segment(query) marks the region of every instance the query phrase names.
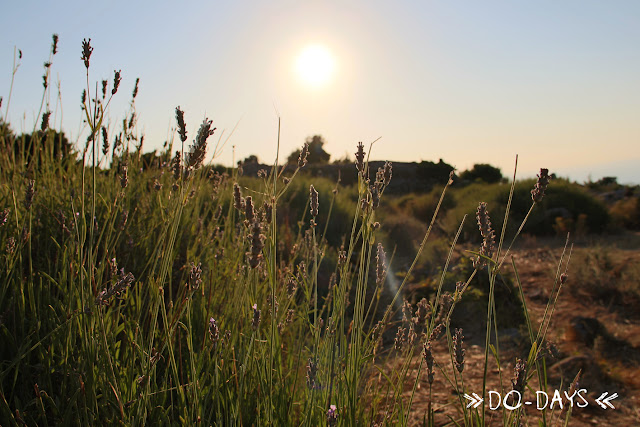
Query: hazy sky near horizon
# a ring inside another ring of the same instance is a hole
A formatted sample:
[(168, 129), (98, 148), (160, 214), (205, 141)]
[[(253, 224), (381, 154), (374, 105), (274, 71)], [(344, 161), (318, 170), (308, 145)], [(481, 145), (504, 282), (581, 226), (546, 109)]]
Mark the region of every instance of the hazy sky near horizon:
[[(352, 156), (358, 141), (368, 144), (379, 137), (370, 158), (397, 161), (443, 160), (463, 171), (478, 162), (500, 166), (505, 175), (511, 176), (515, 155), (519, 154), (519, 177), (532, 176), (542, 167), (579, 181), (617, 175), (622, 183), (640, 181), (640, 2), (579, 0), (522, 2), (504, 1), (326, 1), (146, 2), (24, 1), (3, 4), (0, 20), (0, 75), (1, 117), (6, 114), (15, 46), (24, 53), (16, 77), (8, 115), (14, 131), (31, 130), (41, 102), (43, 63), (48, 60), (52, 33), (59, 34), (59, 53), (53, 57), (50, 104), (55, 111), (58, 79), (61, 87), (62, 113), (57, 109), (57, 122), (72, 139), (82, 141), (80, 99), (86, 84), (85, 68), (81, 60), (81, 40), (90, 37), (93, 48), (89, 79), (92, 92), (101, 79), (113, 80), (113, 71), (122, 69), (123, 81), (109, 108), (110, 134), (116, 133), (128, 109), (135, 78), (141, 78), (137, 100), (138, 133), (145, 133), (145, 150), (159, 149), (175, 126), (175, 106), (184, 109), (190, 143), (204, 117), (212, 119), (223, 139), (237, 127), (216, 163), (232, 164), (235, 149), (236, 161), (254, 153), (265, 163), (275, 160), (279, 115), (282, 121), (280, 147), (283, 158), (314, 134), (323, 135), (333, 159)], [(295, 69), (299, 52), (311, 44), (324, 45), (334, 59), (334, 73), (325, 85), (316, 88), (303, 81)]]

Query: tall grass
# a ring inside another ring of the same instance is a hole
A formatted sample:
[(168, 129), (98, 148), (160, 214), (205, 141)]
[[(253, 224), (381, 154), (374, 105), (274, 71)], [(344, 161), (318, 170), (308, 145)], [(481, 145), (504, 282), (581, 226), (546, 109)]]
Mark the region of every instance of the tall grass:
[[(82, 42), (88, 84), (82, 103), (90, 136), (81, 151), (81, 161), (53, 155), (56, 132), (43, 125), (29, 140), (39, 150), (31, 150), (3, 124), (1, 161), (0, 240), (4, 253), (0, 273), (0, 417), (6, 425), (208, 424), (223, 425), (407, 425), (418, 383), (426, 376), (431, 387), (435, 375), (448, 375), (444, 366), (434, 362), (432, 344), (446, 338), (454, 377), (445, 377), (457, 392), (458, 425), (487, 425), (485, 408), (468, 409), (463, 371), (464, 357), (462, 333), (450, 330), (450, 319), (479, 269), (487, 270), (489, 283), (486, 324), (483, 397), (487, 393), (488, 366), (492, 358), (501, 366), (494, 295), (496, 279), (509, 264), (510, 243), (518, 236), (506, 236), (510, 197), (497, 243), (484, 207), (477, 211), (484, 240), (470, 274), (451, 295), (442, 289), (464, 221), (451, 243), (434, 299), (414, 306), (403, 301), (404, 290), (430, 236), (452, 179), (448, 181), (433, 207), (432, 218), (402, 283), (389, 274), (391, 258), (379, 241), (378, 208), (392, 174), (391, 164), (370, 172), (363, 144), (357, 150), (358, 183), (345, 200), (339, 185), (304, 186), (304, 213), (293, 223), (291, 202), (300, 199), (300, 173), (306, 162), (307, 147), (303, 147), (295, 172), (277, 165), (258, 179), (245, 179), (236, 168), (221, 174), (202, 162), (214, 130), (205, 118), (189, 148), (185, 147), (191, 128), (179, 107), (175, 112), (181, 146), (174, 152), (172, 143), (166, 147), (163, 166), (147, 168), (141, 161), (142, 138), (136, 135), (134, 102), (119, 133), (110, 138), (104, 129), (111, 97), (119, 96), (120, 72), (115, 72), (112, 85), (92, 86), (90, 72), (91, 40)], [(558, 295), (566, 278), (561, 261), (544, 321), (537, 327), (525, 312), (531, 346), (518, 387), (524, 388), (534, 376), (538, 387), (545, 387), (545, 363), (541, 353)], [(517, 425), (525, 415), (522, 411), (501, 413), (504, 425)], [(435, 402), (431, 396), (425, 423), (435, 424)], [(347, 199), (355, 200), (347, 223), (344, 207)], [(500, 370), (501, 387), (508, 390), (507, 373)], [(541, 423), (552, 424), (553, 417), (545, 413)], [(546, 186), (542, 177), (534, 201)], [(396, 337), (392, 345), (384, 337), (390, 334)], [(410, 384), (410, 397), (402, 392)], [(212, 151), (219, 153), (223, 140)]]

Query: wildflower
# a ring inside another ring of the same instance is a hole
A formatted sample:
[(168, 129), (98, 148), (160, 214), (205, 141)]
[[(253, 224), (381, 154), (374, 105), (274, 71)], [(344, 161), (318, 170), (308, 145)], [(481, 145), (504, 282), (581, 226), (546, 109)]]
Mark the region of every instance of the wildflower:
[(259, 310), (257, 304), (253, 304), (252, 309), (253, 309), (252, 328), (256, 331), (259, 326), (261, 318), (261, 310)]
[(429, 337), (428, 341), (431, 342), (436, 341), (442, 335), (444, 328), (443, 324), (441, 323), (440, 323), (433, 329)]
[(311, 185), (310, 188), (310, 211), (311, 215), (313, 218), (317, 217), (318, 213), (318, 193), (315, 189), (313, 185)]
[(122, 168), (122, 174), (120, 178), (121, 188), (124, 189), (127, 187), (128, 183), (128, 167), (127, 165), (123, 165)]
[(426, 298), (422, 298), (417, 304), (417, 308), (415, 312), (415, 316), (412, 319), (413, 323), (418, 326), (424, 326), (429, 318), (431, 314), (431, 308), (429, 303)]
[(462, 293), (464, 292), (464, 287), (465, 283), (461, 281), (458, 281), (456, 284), (456, 288), (454, 296), (454, 300), (457, 301), (462, 297)]
[(178, 132), (180, 136), (180, 138), (183, 143), (187, 140), (187, 136), (186, 125), (184, 121), (184, 112), (180, 109), (179, 105), (177, 108), (176, 106), (176, 119), (178, 123)]
[(416, 332), (413, 324), (410, 324), (409, 329), (408, 335), (407, 336), (407, 340), (410, 346), (414, 346), (413, 345), (417, 337), (417, 333)]
[(43, 113), (41, 125), (41, 131), (43, 131), (43, 132), (47, 130), (49, 126), (49, 121), (51, 113), (50, 111), (45, 111), (47, 112)]
[(209, 320), (209, 337), (211, 341), (213, 344), (213, 349), (216, 350), (219, 339), (219, 328), (216, 321), (212, 316)]
[(270, 308), (269, 313), (274, 316), (277, 315), (279, 305), (276, 297), (274, 295), (273, 302), (272, 301), (271, 295), (269, 295), (267, 299), (267, 303)]
[(317, 379), (318, 363), (318, 359), (309, 358), (308, 361), (306, 379), (307, 385), (309, 389), (319, 389), (320, 385)]
[(362, 142), (358, 142), (357, 152), (355, 153), (356, 161), (356, 167), (360, 174), (364, 174), (364, 156), (365, 158), (364, 146)]
[(16, 243), (16, 241), (14, 237), (9, 237), (6, 244), (6, 251), (10, 256), (15, 251)]
[(240, 186), (236, 183), (234, 183), (233, 191), (234, 201), (234, 206), (237, 210), (242, 211), (245, 209), (245, 200), (242, 196)]
[(292, 323), (294, 318), (295, 312), (295, 310), (293, 309), (288, 309), (286, 319), (285, 317), (285, 322), (288, 323)]
[(450, 293), (446, 292), (441, 296), (440, 309), (438, 316), (437, 321), (444, 322), (448, 315), (449, 315), (449, 311), (453, 302), (453, 298)]
[(426, 363), (427, 367), (427, 373), (429, 384), (433, 384), (434, 380), (434, 368), (433, 370), (434, 363), (434, 359), (433, 354), (431, 350), (431, 344), (430, 340), (423, 343), (423, 357)]
[(377, 186), (376, 187), (375, 185), (370, 187), (371, 199), (371, 205), (373, 210), (377, 209), (379, 205), (380, 201), (380, 198)]
[(333, 426), (337, 425), (338, 416), (337, 409), (336, 405), (331, 404), (327, 413), (327, 425), (329, 426)]
[(404, 300), (402, 307), (403, 318), (403, 322), (408, 322), (411, 318), (411, 314), (413, 310), (412, 307), (411, 303), (410, 303), (406, 300)]
[(198, 169), (203, 163), (206, 152), (207, 138), (213, 134), (216, 128), (211, 129), (212, 121), (205, 118), (200, 127), (193, 145), (190, 150), (187, 162), (189, 168)]
[(254, 221), (252, 228), (251, 241), (251, 251), (246, 254), (249, 256), (249, 264), (251, 268), (255, 268), (259, 265), (262, 258), (262, 250), (264, 246), (264, 241), (265, 237), (262, 233), (262, 224), (258, 221)]
[(121, 231), (124, 230), (128, 220), (128, 216), (129, 212), (126, 210), (124, 210), (121, 215), (120, 223), (119, 224), (119, 228)]
[(2, 226), (6, 224), (8, 220), (10, 212), (10, 210), (11, 209), (7, 208), (0, 212), (0, 226)]
[(309, 153), (309, 144), (305, 142), (300, 152), (300, 153), (298, 161), (298, 168), (302, 168), (303, 167), (307, 164), (307, 160)]
[(386, 260), (386, 256), (381, 243), (378, 243), (377, 247), (376, 262), (376, 285), (379, 286), (383, 284), (386, 274), (386, 268), (385, 264)]
[(132, 94), (132, 99), (135, 99), (138, 93), (139, 84), (140, 78), (136, 78), (135, 84), (134, 87)]
[(265, 221), (267, 224), (271, 224), (272, 220), (272, 210), (274, 201), (272, 198), (271, 202), (264, 201), (263, 206), (263, 217)]
[(91, 38), (88, 39), (90, 40), (83, 39), (82, 46), (82, 50), (83, 50), (81, 59), (84, 61), (84, 64), (87, 69), (89, 68), (89, 60), (91, 55), (93, 51), (93, 47), (91, 47), (90, 42), (91, 42)]
[(514, 370), (514, 376), (511, 382), (512, 382), (513, 390), (517, 391), (521, 393), (524, 391), (525, 384), (526, 380), (526, 366), (524, 361), (517, 358), (516, 363)]
[(191, 267), (188, 280), (189, 289), (193, 290), (198, 289), (202, 282), (201, 275), (202, 272), (201, 267), (201, 263), (199, 263), (196, 266), (195, 263), (191, 263)]
[(31, 208), (35, 194), (34, 185), (35, 185), (35, 181), (33, 180), (29, 180), (28, 183), (27, 188), (25, 192), (25, 196), (24, 205), (27, 210)]
[(244, 203), (246, 220), (250, 223), (254, 222), (255, 216), (254, 207), (252, 202), (252, 198), (251, 196), (247, 196)]
[(394, 340), (394, 348), (397, 350), (402, 350), (404, 343), (406, 340), (405, 334), (406, 330), (407, 329), (400, 326), (397, 331), (396, 336)]
[(464, 337), (461, 329), (456, 329), (453, 339), (453, 348), (455, 356), (455, 365), (459, 373), (462, 373), (464, 368), (464, 361), (465, 351), (462, 347)]
[(345, 264), (347, 260), (347, 255), (346, 251), (342, 250), (341, 250), (339, 251), (338, 252), (338, 265), (340, 266)]
[(133, 274), (131, 273), (124, 274), (124, 271), (122, 271), (121, 278), (114, 285), (107, 289), (106, 288), (98, 294), (95, 301), (96, 305), (108, 305), (111, 298), (115, 296), (119, 295), (127, 289), (133, 282), (135, 280)]
[(392, 177), (392, 163), (387, 161), (386, 160), (383, 170), (384, 184), (385, 188), (389, 184)]
[(108, 155), (109, 149), (108, 134), (105, 126), (102, 126), (101, 131), (102, 131), (103, 145), (102, 151), (104, 156)]
[(548, 175), (548, 169), (541, 168), (538, 177), (537, 183), (535, 184), (534, 188), (531, 192), (532, 196), (532, 200), (536, 203), (540, 203), (543, 198), (551, 176)]
[(294, 296), (297, 289), (297, 281), (292, 277), (288, 279), (287, 286), (287, 292), (290, 299)]
[(121, 80), (121, 70), (116, 71), (115, 69), (114, 72), (114, 79), (112, 91), (112, 95), (114, 95), (116, 94), (120, 84)]
[(57, 52), (57, 46), (59, 38), (58, 34), (55, 34), (55, 32), (52, 36), (52, 53), (54, 56)]
[(104, 78), (101, 82), (102, 86), (102, 98), (104, 99), (106, 96), (106, 91), (108, 83), (109, 82), (105, 79)]
[(486, 202), (481, 202), (478, 207), (477, 212), (477, 220), (480, 231), (483, 238), (483, 242), (480, 249), (480, 255), (474, 259), (474, 267), (480, 268), (486, 265), (486, 261), (483, 257), (491, 258), (494, 248), (495, 233), (492, 229)]

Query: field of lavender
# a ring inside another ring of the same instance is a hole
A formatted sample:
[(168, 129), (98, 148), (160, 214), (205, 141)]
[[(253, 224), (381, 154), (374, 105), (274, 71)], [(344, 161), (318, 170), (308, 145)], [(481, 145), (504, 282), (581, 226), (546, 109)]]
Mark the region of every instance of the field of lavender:
[[(465, 393), (487, 397), (490, 376), (502, 392), (546, 389), (549, 325), (567, 276), (571, 244), (561, 249), (542, 321), (531, 321), (511, 251), (530, 215), (535, 215), (549, 185), (549, 171), (543, 168), (529, 192), (527, 214), (512, 227), (509, 217), (516, 181), (512, 179), (496, 233), (490, 219), (492, 206), (473, 199), (475, 218), (464, 218), (446, 244), (445, 257), (431, 297), (411, 302), (406, 290), (425, 251), (454, 175), (444, 184), (425, 232), (402, 276), (390, 271), (395, 250), (379, 238), (385, 227), (377, 212), (393, 174), (392, 164), (370, 171), (368, 163), (371, 147), (354, 143), (358, 183), (350, 188), (304, 175), (309, 145), (302, 146), (296, 166), (285, 169), (278, 158), (257, 178), (242, 177), (240, 168), (214, 168), (205, 158), (219, 153), (225, 141), (214, 142), (214, 124), (206, 118), (194, 132), (180, 107), (176, 108), (177, 140), (168, 142), (157, 164), (146, 165), (135, 125), (136, 82), (129, 113), (118, 132), (110, 136), (104, 126), (112, 97), (122, 95), (120, 72), (94, 87), (89, 67), (93, 49), (87, 39), (81, 44), (88, 85), (81, 98), (89, 137), (76, 151), (60, 130), (49, 128), (50, 111), (44, 95), (36, 130), (18, 137), (5, 120), (0, 123), (0, 254), (0, 425), (411, 425), (417, 389), (429, 388), (429, 406), (421, 409), (422, 424), (438, 426), (432, 387), (437, 376), (453, 390), (451, 425), (528, 424), (568, 424), (572, 411), (539, 411), (534, 418), (522, 408), (490, 414), (485, 406), (471, 407)], [(465, 386), (465, 333), (451, 324), (467, 296), (478, 299), (470, 284), (482, 281), (487, 291), (474, 321), (484, 329), (480, 390)], [(502, 303), (495, 298), (504, 286), (504, 270), (513, 271), (513, 298), (526, 327), (526, 352), (511, 371), (502, 368), (498, 326)], [(461, 232), (471, 223), (481, 242), (457, 269), (451, 264)], [(445, 346), (449, 359), (434, 358), (433, 347)], [(577, 379), (563, 386), (570, 395), (576, 391)], [(56, 53), (57, 39), (54, 35), (49, 64)], [(293, 200), (303, 200), (304, 209), (293, 209)], [(44, 93), (50, 90), (45, 66)], [(448, 286), (454, 271), (459, 280)]]

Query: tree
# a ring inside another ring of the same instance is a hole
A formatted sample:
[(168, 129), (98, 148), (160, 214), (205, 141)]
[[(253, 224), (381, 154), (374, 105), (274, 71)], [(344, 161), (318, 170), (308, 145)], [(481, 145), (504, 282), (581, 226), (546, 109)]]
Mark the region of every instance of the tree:
[(460, 178), (464, 180), (474, 181), (479, 180), (483, 181), (486, 183), (495, 183), (500, 182), (503, 178), (502, 174), (500, 169), (491, 165), (487, 164), (475, 164), (471, 170), (467, 170), (461, 173)]
[[(306, 161), (310, 164), (329, 164), (330, 154), (323, 149), (323, 146), (326, 142), (321, 135), (315, 135), (306, 139), (306, 143), (309, 144), (309, 154)], [(290, 164), (296, 164), (300, 155), (300, 149), (297, 149), (288, 156), (287, 161)]]

